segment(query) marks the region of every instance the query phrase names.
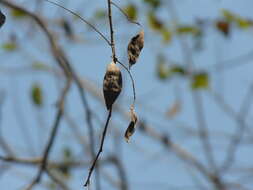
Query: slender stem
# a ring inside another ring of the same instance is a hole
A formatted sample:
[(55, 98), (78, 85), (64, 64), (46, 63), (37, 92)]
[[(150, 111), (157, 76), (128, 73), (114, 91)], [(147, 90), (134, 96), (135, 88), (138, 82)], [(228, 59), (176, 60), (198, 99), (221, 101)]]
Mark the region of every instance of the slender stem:
[(94, 169), (96, 165), (96, 161), (97, 162), (100, 155), (103, 150), (104, 141), (106, 136), (107, 131), (109, 122), (111, 117), (112, 109), (112, 107), (109, 111), (107, 119), (103, 132), (101, 141), (99, 150), (89, 170), (89, 173), (85, 183), (84, 186), (88, 186), (90, 183), (90, 178)]
[(132, 85), (133, 93), (133, 105), (135, 105), (136, 98), (135, 83), (132, 75), (130, 70), (122, 63), (118, 60), (117, 61), (128, 73), (130, 77)]
[(124, 13), (126, 12), (115, 3), (111, 1), (112, 6), (113, 5), (118, 9), (119, 9), (122, 14), (126, 17), (129, 22), (137, 25), (141, 27), (143, 26), (138, 22), (132, 20), (127, 14), (128, 13)]
[(42, 175), (46, 169), (47, 165), (48, 158), (52, 147), (54, 143), (58, 129), (59, 128), (61, 119), (63, 115), (64, 110), (64, 106), (65, 98), (69, 89), (71, 84), (71, 80), (69, 79), (68, 79), (61, 95), (59, 102), (59, 106), (58, 110), (53, 127), (48, 141), (44, 151), (43, 156), (42, 162), (37, 175), (31, 183), (26, 189), (28, 190), (32, 189), (33, 186), (40, 182)]
[(55, 5), (62, 8), (67, 11), (74, 15), (80, 19), (89, 26), (96, 32), (110, 45), (111, 45), (110, 41), (105, 37), (105, 35), (100, 32), (95, 26), (90, 23), (85, 19), (73, 11), (69, 9), (68, 9), (61, 5), (57, 3), (53, 2), (49, 0), (44, 0)]
[(110, 29), (110, 39), (111, 43), (110, 44), (112, 51), (112, 57), (115, 64), (117, 62), (116, 53), (114, 39), (114, 33), (112, 19), (111, 3), (111, 0), (107, 0), (108, 8), (108, 17)]

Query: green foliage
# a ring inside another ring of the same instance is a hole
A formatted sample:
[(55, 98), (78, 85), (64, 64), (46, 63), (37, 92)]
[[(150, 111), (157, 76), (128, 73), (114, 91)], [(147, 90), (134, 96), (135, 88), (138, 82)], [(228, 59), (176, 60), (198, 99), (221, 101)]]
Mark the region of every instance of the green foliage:
[(73, 157), (71, 149), (68, 147), (64, 147), (62, 151), (63, 159), (63, 163), (58, 169), (57, 167), (57, 172), (62, 176), (67, 179), (69, 179), (71, 176), (70, 169), (71, 169), (68, 164), (70, 162), (73, 160)]
[(244, 19), (239, 17), (238, 19), (237, 17), (237, 21), (236, 21), (239, 28), (245, 29), (249, 29), (248, 28), (253, 26), (253, 24), (252, 20), (250, 20)]
[(148, 12), (147, 19), (148, 19), (148, 23), (151, 29), (155, 30), (156, 31), (161, 31), (163, 28), (164, 27), (162, 21), (158, 19), (153, 11), (149, 11), (151, 12)]
[(22, 19), (27, 16), (25, 12), (24, 12), (20, 10), (14, 9), (11, 11), (11, 15), (15, 18), (18, 19)]
[(162, 63), (158, 63), (157, 66), (157, 75), (159, 79), (164, 80), (168, 78), (170, 74), (168, 67), (168, 65), (164, 63), (160, 62)]
[(182, 25), (176, 28), (178, 29), (176, 30), (177, 34), (182, 35), (188, 34), (197, 35), (201, 32), (199, 28), (197, 26), (191, 25)]
[(99, 20), (104, 19), (105, 19), (107, 15), (106, 10), (102, 9), (97, 9), (94, 14), (95, 19), (101, 19)]
[(41, 89), (40, 85), (36, 83), (37, 84), (33, 84), (31, 90), (31, 96), (33, 104), (39, 107), (41, 107), (43, 103), (42, 89)]
[(162, 21), (158, 18), (156, 16), (154, 13), (154, 11), (150, 11), (149, 13), (148, 11), (147, 20), (148, 18), (148, 23), (151, 29), (159, 33), (162, 37), (164, 43), (168, 43), (170, 42), (172, 38), (172, 34), (170, 30), (166, 27)]
[(138, 15), (138, 11), (136, 6), (134, 4), (130, 4), (123, 8), (124, 11), (128, 16), (131, 20), (137, 20)]
[(46, 183), (46, 187), (50, 190), (56, 190), (57, 189), (57, 185), (55, 183), (51, 182), (50, 181), (47, 185)]
[(72, 157), (72, 152), (70, 148), (69, 147), (65, 147), (63, 150), (63, 158), (65, 161), (69, 161)]
[(160, 5), (161, 7), (161, 0), (143, 0), (144, 2), (144, 3), (148, 4), (151, 8), (155, 9), (159, 7)]
[(169, 66), (166, 62), (165, 57), (162, 55), (158, 55), (157, 58), (157, 67), (156, 69), (157, 75), (160, 80), (164, 80), (169, 79), (176, 76), (185, 76), (187, 73), (184, 67), (179, 65), (175, 65)]
[(253, 21), (249, 19), (244, 18), (236, 14), (235, 14), (228, 10), (224, 9), (222, 11), (223, 16), (228, 22), (235, 23), (239, 28), (243, 29), (247, 29), (253, 26)]
[(2, 45), (2, 49), (4, 49), (6, 51), (11, 52), (16, 50), (17, 48), (17, 44), (13, 42), (7, 42)]
[(171, 67), (170, 70), (171, 73), (174, 74), (181, 76), (187, 75), (185, 74), (187, 73), (184, 67), (183, 66), (175, 65)]
[(167, 63), (166, 65), (166, 61), (164, 55), (161, 54), (157, 56), (157, 65), (156, 70), (157, 70), (156, 72), (159, 79), (164, 80), (168, 78), (170, 73), (169, 72), (169, 68)]
[(193, 90), (200, 89), (205, 89), (209, 87), (209, 78), (207, 73), (205, 72), (201, 72), (194, 74), (192, 78), (191, 85), (191, 86)]
[(164, 27), (161, 31), (162, 38), (164, 43), (169, 43), (170, 42), (172, 38), (172, 34), (169, 29)]
[(49, 67), (43, 63), (39, 61), (36, 61), (32, 63), (32, 68), (38, 70), (45, 70)]

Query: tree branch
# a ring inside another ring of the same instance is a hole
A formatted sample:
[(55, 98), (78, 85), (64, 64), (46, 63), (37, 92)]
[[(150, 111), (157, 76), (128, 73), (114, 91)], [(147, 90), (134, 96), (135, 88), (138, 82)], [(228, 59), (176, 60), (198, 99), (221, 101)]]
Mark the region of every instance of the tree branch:
[(44, 151), (43, 156), (42, 162), (37, 175), (28, 187), (27, 190), (33, 189), (32, 188), (33, 186), (40, 182), (42, 176), (44, 171), (46, 170), (48, 158), (52, 147), (56, 137), (60, 123), (64, 110), (64, 104), (65, 98), (70, 87), (71, 81), (72, 80), (68, 79), (59, 100), (58, 106), (58, 110), (51, 133)]
[(84, 185), (84, 186), (88, 186), (90, 183), (90, 178), (94, 169), (96, 165), (96, 161), (97, 162), (100, 155), (103, 150), (104, 141), (106, 136), (107, 130), (111, 116), (112, 111), (112, 107), (109, 111), (105, 126), (103, 132), (101, 141), (99, 150), (89, 170), (88, 176)]

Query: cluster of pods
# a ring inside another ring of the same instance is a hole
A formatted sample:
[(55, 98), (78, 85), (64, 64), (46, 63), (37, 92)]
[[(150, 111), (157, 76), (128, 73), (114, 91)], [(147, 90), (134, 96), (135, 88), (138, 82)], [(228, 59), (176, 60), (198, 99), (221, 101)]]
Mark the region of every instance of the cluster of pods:
[[(110, 62), (112, 63), (108, 64), (104, 78), (103, 84), (103, 88), (104, 98), (107, 110), (113, 109), (112, 108), (112, 106), (118, 97), (121, 92), (122, 88), (122, 76), (121, 72), (119, 68), (116, 64), (115, 62)], [(142, 29), (138, 34), (131, 39), (128, 45), (127, 49), (129, 65), (129, 71), (131, 67), (131, 66), (135, 64), (137, 61), (141, 51), (144, 46), (144, 32)], [(134, 105), (132, 105), (130, 109), (130, 113), (131, 119), (130, 123), (125, 133), (125, 138), (128, 143), (130, 137), (134, 132), (137, 121), (137, 117), (134, 111)]]

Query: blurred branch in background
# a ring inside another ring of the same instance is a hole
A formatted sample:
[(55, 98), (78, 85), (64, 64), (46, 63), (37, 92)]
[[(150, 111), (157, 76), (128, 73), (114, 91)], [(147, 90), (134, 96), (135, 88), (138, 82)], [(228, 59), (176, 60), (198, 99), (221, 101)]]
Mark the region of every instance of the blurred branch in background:
[[(66, 1), (50, 2), (59, 7), (53, 6), (41, 0), (33, 1), (0, 0), (0, 63), (0, 184), (3, 189), (47, 189), (51, 190), (62, 189), (82, 189), (82, 181), (88, 175), (89, 189), (134, 189), (173, 189), (252, 190), (252, 142), (253, 132), (251, 128), (252, 118), (252, 96), (253, 90), (252, 79), (252, 42), (253, 16), (247, 7), (252, 7), (252, 1), (237, 2), (205, 1), (196, 1), (197, 7), (187, 1), (181, 2), (173, 0), (112, 1), (108, 0), (101, 3), (86, 1)], [(105, 65), (112, 60), (122, 66), (123, 89), (113, 108), (106, 112), (104, 99), (102, 95), (102, 83)], [(145, 30), (145, 45), (134, 69), (126, 67), (127, 47), (140, 28)], [(125, 143), (124, 134), (130, 120), (129, 105), (133, 105), (138, 115), (136, 130), (129, 143)], [(215, 13), (216, 7), (224, 7)], [(86, 28), (81, 24), (80, 19), (85, 23)], [(112, 14), (112, 5), (116, 8)], [(93, 179), (92, 172), (94, 168), (95, 174)], [(223, 88), (215, 88), (221, 84)], [(44, 116), (38, 118), (38, 113)], [(71, 13), (67, 14), (62, 8)], [(103, 149), (103, 156), (99, 156)]]

